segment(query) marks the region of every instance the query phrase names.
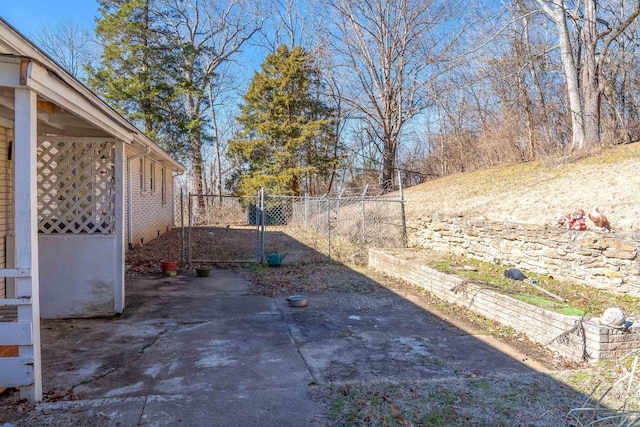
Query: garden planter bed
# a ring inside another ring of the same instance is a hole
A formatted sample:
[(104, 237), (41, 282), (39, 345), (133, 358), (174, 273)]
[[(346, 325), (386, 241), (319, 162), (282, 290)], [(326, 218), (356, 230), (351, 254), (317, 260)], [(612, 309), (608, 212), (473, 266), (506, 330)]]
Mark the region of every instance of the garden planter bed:
[(378, 271), (397, 278), (424, 289), (442, 300), (463, 306), (482, 316), (500, 323), (526, 335), (530, 339), (555, 351), (571, 361), (611, 359), (625, 356), (631, 351), (640, 347), (640, 333), (633, 327), (630, 332), (624, 333), (620, 330), (601, 325), (597, 319), (583, 319), (579, 316), (564, 315), (531, 305), (470, 282), (468, 279), (444, 273), (415, 261), (402, 259), (402, 251), (396, 251), (392, 254), (382, 250), (370, 249), (369, 254), (369, 266)]

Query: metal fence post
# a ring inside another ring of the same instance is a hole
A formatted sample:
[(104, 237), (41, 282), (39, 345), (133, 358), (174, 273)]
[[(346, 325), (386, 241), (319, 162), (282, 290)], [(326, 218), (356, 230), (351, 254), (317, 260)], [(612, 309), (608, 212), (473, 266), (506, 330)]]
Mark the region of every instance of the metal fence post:
[(263, 187), (261, 190), (261, 209), (260, 207), (261, 215), (261, 244), (260, 263), (264, 263), (265, 242), (266, 238), (265, 233), (266, 235), (265, 228), (266, 219), (265, 206), (265, 192)]
[(309, 205), (308, 207), (309, 202), (308, 198), (308, 194), (309, 193), (305, 194), (304, 203), (304, 229), (307, 230), (309, 229), (308, 225)]
[(364, 189), (361, 198), (362, 196), (362, 227), (361, 225), (362, 240), (363, 244), (366, 244), (365, 225), (366, 220), (365, 207), (365, 196), (368, 188), (368, 184), (366, 184)]
[(260, 222), (258, 214), (259, 210), (258, 211), (258, 206), (260, 203), (260, 190), (258, 190), (254, 199), (253, 200), (253, 219), (251, 219), (251, 203), (249, 203), (249, 212), (247, 215), (247, 219), (250, 225), (252, 220), (256, 228), (256, 249), (255, 256), (256, 262), (260, 262)]
[(192, 234), (192, 199), (190, 191), (188, 194), (188, 265), (191, 266), (192, 258), (192, 240), (191, 242)]
[(180, 207), (181, 229), (181, 264), (184, 265), (185, 263), (185, 244), (184, 221), (184, 204), (183, 202), (184, 190), (182, 187), (180, 190)]
[(402, 237), (403, 247), (406, 248), (408, 244), (405, 209), (405, 202), (404, 198), (402, 182), (401, 177), (401, 173), (398, 169), (398, 177), (400, 196), (401, 210), (402, 232)]
[(330, 199), (327, 195), (326, 197), (327, 213), (327, 229), (328, 251), (328, 260), (331, 261), (331, 206)]

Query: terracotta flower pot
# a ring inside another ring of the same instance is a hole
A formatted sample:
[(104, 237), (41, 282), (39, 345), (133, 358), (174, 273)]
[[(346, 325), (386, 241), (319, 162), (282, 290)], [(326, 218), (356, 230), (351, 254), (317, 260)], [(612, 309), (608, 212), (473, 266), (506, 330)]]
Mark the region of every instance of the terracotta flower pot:
[(165, 273), (178, 270), (177, 269), (177, 262), (175, 261), (162, 260), (160, 261), (161, 265), (161, 269), (162, 273)]

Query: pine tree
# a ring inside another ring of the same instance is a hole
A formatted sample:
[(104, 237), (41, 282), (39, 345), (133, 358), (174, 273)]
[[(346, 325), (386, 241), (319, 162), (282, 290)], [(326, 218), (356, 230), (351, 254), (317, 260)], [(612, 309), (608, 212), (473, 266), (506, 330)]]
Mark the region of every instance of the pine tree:
[[(113, 106), (150, 136), (157, 139), (168, 152), (186, 157), (190, 163), (192, 192), (200, 195), (203, 191), (203, 147), (212, 140), (210, 116), (206, 113), (211, 106), (207, 94), (217, 83), (215, 77), (217, 68), (229, 61), (260, 28), (261, 22), (251, 8), (250, 1), (234, 0), (207, 2), (194, 2), (151, 0), (100, 0), (101, 17), (98, 22), (97, 32), (105, 48), (100, 66), (88, 70), (90, 78), (89, 84)], [(198, 204), (203, 205), (204, 199), (200, 196)]]
[(172, 51), (166, 44), (154, 10), (152, 0), (99, 0), (101, 16), (96, 27), (96, 33), (103, 47), (100, 63), (86, 68), (88, 76), (87, 85), (95, 91), (113, 108), (133, 123), (143, 132), (176, 158), (190, 158), (189, 144), (184, 137), (185, 117), (180, 108), (179, 92), (176, 88), (175, 78), (171, 73), (176, 59)]
[(300, 47), (289, 48), (283, 45), (265, 59), (260, 72), (256, 72), (245, 95), (241, 113), (237, 120), (243, 129), (230, 144), (229, 151), (237, 163), (238, 168), (229, 185), (237, 194), (250, 195), (263, 186), (271, 192), (286, 195), (298, 195), (313, 191), (314, 180), (328, 176), (339, 161), (333, 149), (336, 139), (333, 133), (332, 111), (320, 98), (319, 70), (313, 64), (312, 55)]
[(149, 0), (99, 0), (101, 17), (98, 21), (96, 32), (103, 46), (103, 51), (100, 63), (95, 67), (87, 67), (88, 79), (87, 84), (98, 93), (115, 109), (135, 124), (150, 137), (155, 138), (162, 132), (163, 122), (161, 100), (171, 98), (170, 89), (159, 74), (158, 67), (157, 44), (153, 41), (154, 35), (150, 23)]

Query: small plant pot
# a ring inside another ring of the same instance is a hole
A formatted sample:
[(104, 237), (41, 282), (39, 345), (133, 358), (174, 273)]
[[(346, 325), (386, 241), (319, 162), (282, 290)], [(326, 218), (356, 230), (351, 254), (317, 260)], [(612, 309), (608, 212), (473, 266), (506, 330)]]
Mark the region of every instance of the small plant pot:
[(208, 277), (210, 272), (210, 269), (208, 268), (196, 268), (196, 271), (197, 277)]
[(162, 260), (160, 261), (161, 265), (161, 272), (165, 274), (169, 272), (173, 272), (177, 271), (177, 262), (175, 261)]

